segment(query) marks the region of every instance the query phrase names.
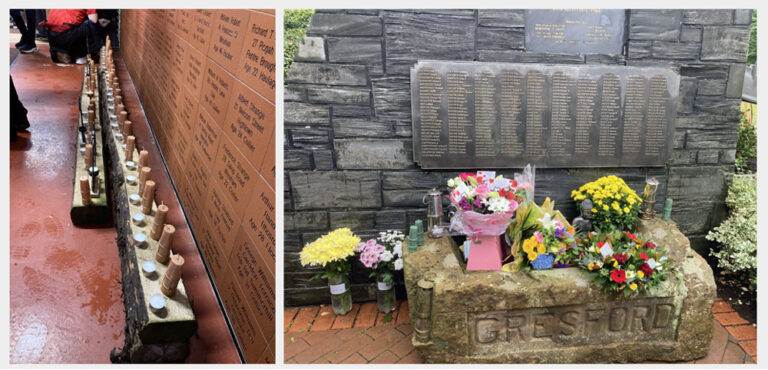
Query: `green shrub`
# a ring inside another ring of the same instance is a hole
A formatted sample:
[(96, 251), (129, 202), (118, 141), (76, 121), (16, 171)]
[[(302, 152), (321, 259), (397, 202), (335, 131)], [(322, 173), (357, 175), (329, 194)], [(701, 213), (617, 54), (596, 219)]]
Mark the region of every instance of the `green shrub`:
[(314, 11), (313, 9), (286, 9), (284, 13), (284, 77), (287, 77), (291, 65), (297, 52), (299, 43), (306, 33), (306, 28), (309, 23)]
[(718, 266), (732, 272), (745, 275), (751, 282), (752, 286), (756, 285), (757, 218), (756, 175), (752, 174), (736, 174), (733, 179), (726, 201), (730, 211), (729, 217), (719, 226), (710, 231), (706, 237), (709, 240), (718, 242), (721, 247), (711, 250), (710, 255), (718, 258)]
[(757, 148), (756, 125), (748, 122), (742, 115), (741, 124), (738, 131), (738, 139), (735, 165), (737, 172), (743, 173), (748, 171), (748, 160), (757, 156)]

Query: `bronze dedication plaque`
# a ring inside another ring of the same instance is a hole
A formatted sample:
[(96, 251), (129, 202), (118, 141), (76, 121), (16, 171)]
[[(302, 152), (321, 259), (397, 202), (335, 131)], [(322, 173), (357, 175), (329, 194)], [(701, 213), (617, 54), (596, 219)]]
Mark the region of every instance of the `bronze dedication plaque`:
[(541, 167), (644, 167), (663, 166), (670, 155), (673, 143), (674, 122), (677, 112), (680, 76), (670, 69), (651, 67), (522, 64), (510, 63), (420, 61), (411, 70), (411, 90), (414, 160), (424, 169), (457, 168), (516, 168), (531, 163)]

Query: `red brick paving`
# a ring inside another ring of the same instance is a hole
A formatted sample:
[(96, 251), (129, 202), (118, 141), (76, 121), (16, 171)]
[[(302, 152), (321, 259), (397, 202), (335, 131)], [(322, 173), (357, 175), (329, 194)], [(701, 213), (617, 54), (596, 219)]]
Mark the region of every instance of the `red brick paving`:
[(748, 321), (743, 319), (737, 312), (730, 312), (728, 313), (720, 313), (714, 314), (715, 318), (722, 324), (725, 326), (745, 324), (748, 324)]
[(358, 313), (360, 308), (360, 304), (353, 304), (352, 309), (346, 315), (340, 316), (336, 316), (332, 329), (346, 329), (351, 328)]
[[(391, 321), (383, 324), (382, 319), (389, 314), (378, 313), (376, 302), (355, 304), (350, 312), (343, 316), (334, 315), (330, 306), (319, 306), (296, 308), (286, 308), (285, 313), (285, 355), (286, 363), (343, 363), (350, 364), (373, 363), (394, 363), (415, 364), (422, 363), (422, 359), (411, 343), (412, 328), (410, 322), (408, 301), (402, 301), (397, 304), (397, 309), (391, 313)], [(695, 364), (744, 363), (755, 363), (757, 346), (756, 337), (756, 327), (746, 321), (735, 312), (730, 304), (718, 298), (713, 308), (713, 316), (714, 334), (709, 353), (706, 357), (696, 360)]]
[(755, 339), (757, 338), (757, 334), (756, 327), (750, 324), (745, 325), (733, 326), (726, 327), (729, 333), (737, 340), (741, 341)]
[(377, 302), (368, 302), (363, 304), (362, 304), (360, 309), (357, 315), (354, 326), (356, 328), (360, 327), (362, 328), (374, 326), (374, 325), (378, 311)]

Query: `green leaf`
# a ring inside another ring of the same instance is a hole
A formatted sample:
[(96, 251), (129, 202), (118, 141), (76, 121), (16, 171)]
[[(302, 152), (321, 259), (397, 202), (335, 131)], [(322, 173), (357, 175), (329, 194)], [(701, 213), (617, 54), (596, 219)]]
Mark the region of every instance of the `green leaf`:
[(393, 314), (389, 313), (383, 317), (381, 321), (381, 323), (387, 323), (391, 321), (392, 321), (392, 315)]
[(293, 343), (295, 342), (295, 338), (294, 337), (290, 337), (290, 342)]

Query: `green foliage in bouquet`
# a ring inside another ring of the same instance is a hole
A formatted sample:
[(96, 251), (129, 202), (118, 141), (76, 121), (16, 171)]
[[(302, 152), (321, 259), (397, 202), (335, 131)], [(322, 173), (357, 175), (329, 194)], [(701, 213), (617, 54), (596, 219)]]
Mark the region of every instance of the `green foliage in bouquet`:
[(571, 196), (579, 208), (584, 199), (590, 199), (593, 205), (592, 212), (593, 212), (592, 221), (597, 230), (611, 230), (615, 229), (628, 230), (636, 223), (642, 200), (621, 178), (611, 175), (586, 184), (577, 189), (572, 191)]
[(680, 277), (673, 265), (673, 261), (666, 256), (666, 251), (663, 247), (646, 240), (642, 236), (615, 230), (607, 233), (590, 232), (586, 237), (579, 240), (574, 248), (568, 250), (566, 254), (571, 263), (594, 274), (594, 283), (609, 292), (618, 292), (627, 297), (646, 291), (650, 293), (663, 281), (667, 280), (670, 274)]

